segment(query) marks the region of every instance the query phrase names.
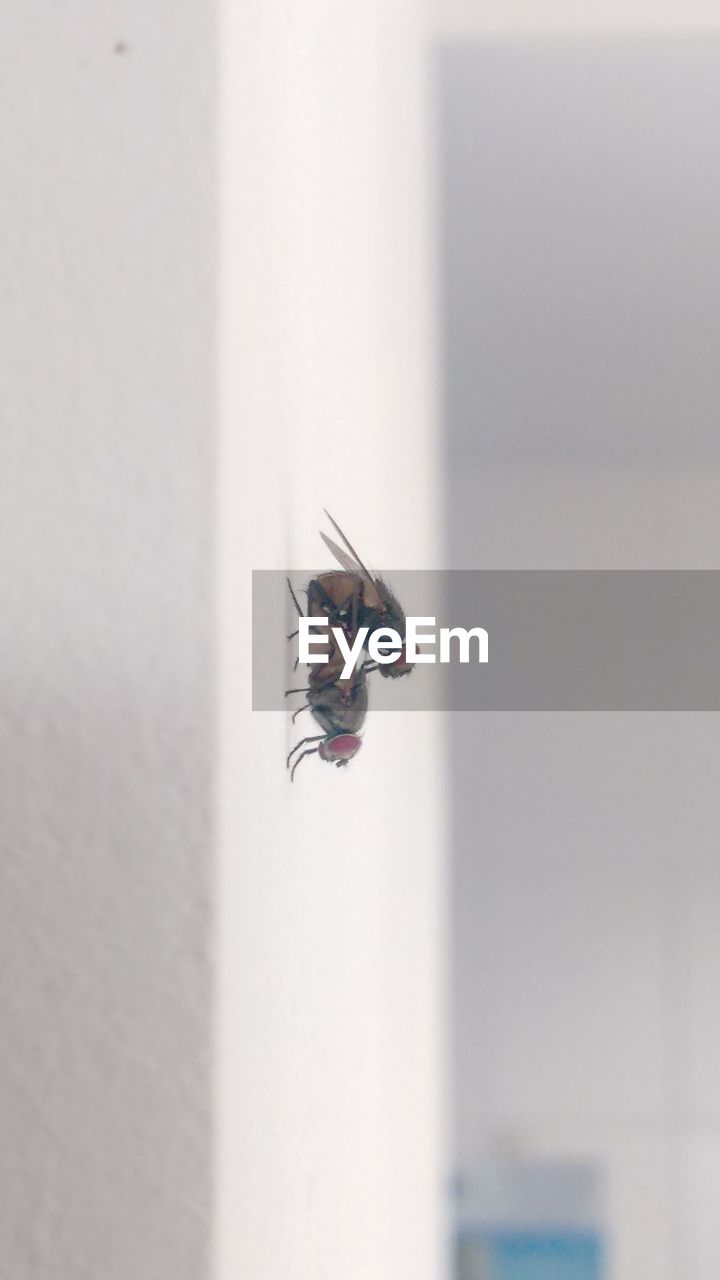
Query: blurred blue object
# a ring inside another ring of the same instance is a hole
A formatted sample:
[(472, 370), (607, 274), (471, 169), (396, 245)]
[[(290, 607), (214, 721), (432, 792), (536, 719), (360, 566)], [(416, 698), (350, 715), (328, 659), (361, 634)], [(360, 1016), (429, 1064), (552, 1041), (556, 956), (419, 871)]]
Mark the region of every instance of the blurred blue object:
[(602, 1174), (593, 1161), (524, 1160), (508, 1158), (484, 1160), (454, 1182), (455, 1211), (456, 1280), (605, 1280), (606, 1264)]
[(604, 1273), (603, 1242), (599, 1233), (587, 1231), (578, 1232), (544, 1233), (537, 1231), (490, 1231), (458, 1232), (456, 1280), (602, 1280)]

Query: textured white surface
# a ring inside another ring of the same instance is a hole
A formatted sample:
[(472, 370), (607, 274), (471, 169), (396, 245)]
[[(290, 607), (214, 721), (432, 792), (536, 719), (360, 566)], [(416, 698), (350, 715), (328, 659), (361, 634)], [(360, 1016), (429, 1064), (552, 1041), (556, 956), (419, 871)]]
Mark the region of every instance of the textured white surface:
[(0, 153), (2, 200), (0, 555), (1, 560), (0, 817), (0, 1273), (4, 1280), (201, 1280), (207, 1273), (209, 1177), (208, 978), (211, 706), (210, 549), (213, 378), (213, 35), (211, 9), (200, 0), (42, 3), (14, 0), (3, 6)]

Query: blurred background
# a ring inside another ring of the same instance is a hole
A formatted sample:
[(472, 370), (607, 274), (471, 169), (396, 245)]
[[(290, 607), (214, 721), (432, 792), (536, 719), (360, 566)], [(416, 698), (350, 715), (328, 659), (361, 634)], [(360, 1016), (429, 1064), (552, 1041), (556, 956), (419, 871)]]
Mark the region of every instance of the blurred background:
[[(489, 22), (478, 4), (435, 50), (446, 554), (450, 565), (468, 568), (716, 568), (720, 531), (719, 365), (720, 39), (712, 34), (644, 26), (542, 21), (544, 6), (515, 30)], [(580, 714), (455, 716), (450, 735), (454, 1142), (458, 1280), (629, 1280), (641, 1276), (711, 1280), (720, 1266), (720, 1086), (718, 788), (719, 723), (711, 715)]]

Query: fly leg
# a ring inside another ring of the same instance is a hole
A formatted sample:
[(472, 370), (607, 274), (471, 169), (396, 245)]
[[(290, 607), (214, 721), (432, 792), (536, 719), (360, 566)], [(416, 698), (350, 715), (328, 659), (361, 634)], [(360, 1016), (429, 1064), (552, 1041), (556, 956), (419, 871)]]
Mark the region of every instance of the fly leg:
[(294, 723), (298, 715), (302, 712), (310, 707), (309, 703), (304, 704), (294, 712), (291, 718), (291, 722)]
[[(290, 768), (290, 761), (293, 755), (302, 747), (309, 743), (319, 742), (325, 738), (325, 733), (313, 736), (309, 736), (302, 739), (294, 746), (287, 756), (286, 767)], [(309, 754), (317, 753), (319, 747), (309, 747), (298, 756), (293, 765), (291, 773), (291, 781), (293, 780), (295, 770), (301, 759), (305, 756)]]
[(316, 747), (314, 748), (309, 748), (301, 753), (297, 758), (291, 770), (291, 783), (294, 779), (294, 774), (298, 766), (302, 759), (311, 754), (317, 754), (319, 749)]
[[(289, 577), (286, 580), (289, 591), (295, 607), (297, 611), (298, 617), (304, 617), (305, 615), (298, 601), (291, 583)], [(287, 635), (287, 640), (289, 641), (299, 635), (299, 628)], [(295, 661), (293, 670), (297, 670), (299, 663), (299, 656)]]
[(291, 756), (301, 747), (310, 742), (317, 742), (326, 737), (328, 735), (320, 734), (316, 735), (307, 736), (300, 740), (298, 742), (291, 750), (288, 754), (286, 762), (288, 768), (289, 767)]
[[(298, 601), (291, 583), (288, 576), (286, 580), (289, 591), (299, 617), (304, 617), (305, 615)], [(297, 631), (293, 633), (293, 635), (298, 635)]]

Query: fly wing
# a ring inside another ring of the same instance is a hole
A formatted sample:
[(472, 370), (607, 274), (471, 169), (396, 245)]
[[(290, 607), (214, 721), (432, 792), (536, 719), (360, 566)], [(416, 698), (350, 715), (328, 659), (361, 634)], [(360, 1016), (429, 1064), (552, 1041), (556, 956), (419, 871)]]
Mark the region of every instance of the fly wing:
[(357, 552), (330, 513), (325, 509), (326, 515), (345, 545), (345, 551), (322, 532), (321, 536), (328, 547), (345, 569), (358, 575), (365, 584), (364, 600), (366, 604), (383, 612), (385, 608), (382, 594), (379, 590), (381, 586), (380, 579), (374, 578), (369, 570), (361, 560)]
[[(325, 513), (350, 554), (364, 577), (372, 583), (373, 577), (368, 568), (364, 565), (357, 552), (347, 537), (329, 512), (325, 508)], [(328, 539), (325, 539), (329, 546), (331, 545)], [(335, 552), (337, 555), (337, 548)]]
[(354, 558), (341, 548), (321, 530), (320, 536), (341, 565), (349, 572), (355, 575), (358, 575), (370, 582), (373, 582), (369, 575), (360, 562)]
[(352, 558), (321, 531), (321, 536), (329, 548), (336, 557), (341, 565), (351, 574), (355, 582), (352, 597), (351, 635), (356, 636), (358, 624), (359, 590), (358, 577), (367, 585), (374, 594), (375, 589), (372, 581), (366, 574), (361, 565), (355, 563)]
[[(328, 547), (347, 571), (352, 574), (356, 582), (364, 583), (363, 592), (364, 604), (383, 612), (385, 607), (383, 599), (379, 594), (378, 585), (361, 563), (355, 560), (321, 531), (321, 536)], [(358, 590), (353, 592), (353, 602), (352, 635), (356, 634), (358, 622)]]

